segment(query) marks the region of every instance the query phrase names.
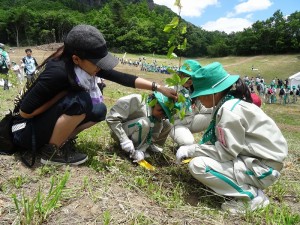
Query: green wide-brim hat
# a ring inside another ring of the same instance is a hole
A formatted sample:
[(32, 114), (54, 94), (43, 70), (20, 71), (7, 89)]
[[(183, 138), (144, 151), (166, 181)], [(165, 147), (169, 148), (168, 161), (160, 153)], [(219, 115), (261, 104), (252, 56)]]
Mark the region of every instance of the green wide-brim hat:
[(202, 67), (200, 63), (198, 61), (194, 60), (185, 60), (183, 64), (180, 68), (178, 72), (180, 72), (190, 76), (192, 76), (192, 74)]
[(167, 105), (170, 101), (169, 98), (164, 95), (160, 92), (154, 92), (154, 95), (157, 100), (157, 101), (160, 105), (164, 111), (168, 119), (171, 119), (171, 112)]
[(239, 78), (241, 76), (237, 75), (231, 75), (226, 72), (222, 65), (218, 62), (214, 62), (210, 64), (201, 68), (195, 72), (192, 76), (192, 78), (194, 89), (193, 93), (191, 94), (191, 98), (194, 98), (199, 96), (215, 94), (220, 92), (228, 88), (234, 84)]

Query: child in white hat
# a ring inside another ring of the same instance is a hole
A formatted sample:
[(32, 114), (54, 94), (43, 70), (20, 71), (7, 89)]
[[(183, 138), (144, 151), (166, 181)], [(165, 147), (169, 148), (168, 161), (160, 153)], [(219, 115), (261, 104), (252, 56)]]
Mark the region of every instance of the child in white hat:
[(192, 76), (194, 87), (194, 91), (191, 97), (198, 97), (202, 104), (206, 107), (214, 107), (213, 118), (200, 143), (193, 145), (180, 147), (176, 154), (177, 160), (180, 161), (185, 158), (193, 158), (189, 163), (189, 171), (195, 178), (219, 194), (235, 198), (231, 201), (222, 204), (222, 209), (233, 214), (242, 213), (264, 207), (269, 204), (269, 200), (262, 190), (273, 184), (279, 178), (283, 165), (283, 160), (287, 157), (288, 149), (287, 143), (276, 123), (257, 106), (252, 101), (249, 90), (244, 82), (240, 79), (238, 75), (230, 75), (225, 71), (220, 63), (215, 62), (201, 68)]

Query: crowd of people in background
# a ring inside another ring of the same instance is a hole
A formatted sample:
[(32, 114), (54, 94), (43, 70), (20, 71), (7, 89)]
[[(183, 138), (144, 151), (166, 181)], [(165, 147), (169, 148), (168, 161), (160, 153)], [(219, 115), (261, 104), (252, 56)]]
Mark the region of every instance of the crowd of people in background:
[(262, 76), (258, 75), (259, 76), (249, 78), (248, 76), (244, 76), (244, 80), (250, 89), (251, 92), (257, 92), (263, 103), (272, 104), (277, 103), (285, 105), (288, 104), (295, 104), (298, 100), (299, 95), (300, 97), (300, 85), (289, 85), (288, 79), (283, 80), (276, 77), (268, 84), (266, 83), (264, 78)]
[(123, 57), (118, 59), (122, 65), (125, 65), (139, 67), (141, 71), (152, 72), (162, 73), (165, 74), (169, 74), (168, 69), (170, 69), (174, 71), (178, 71), (179, 69), (179, 67), (171, 64), (165, 65), (166, 64), (161, 64), (159, 65), (156, 59), (153, 59), (152, 62), (147, 61), (146, 57), (142, 56), (137, 60), (128, 59)]

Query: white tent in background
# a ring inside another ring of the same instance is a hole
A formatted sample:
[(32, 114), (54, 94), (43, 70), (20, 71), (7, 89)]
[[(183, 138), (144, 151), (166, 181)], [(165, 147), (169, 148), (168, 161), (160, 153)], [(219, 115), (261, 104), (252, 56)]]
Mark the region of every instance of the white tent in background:
[(300, 86), (300, 72), (297, 72), (297, 73), (289, 77), (288, 80), (291, 90), (294, 85), (297, 89), (298, 85)]

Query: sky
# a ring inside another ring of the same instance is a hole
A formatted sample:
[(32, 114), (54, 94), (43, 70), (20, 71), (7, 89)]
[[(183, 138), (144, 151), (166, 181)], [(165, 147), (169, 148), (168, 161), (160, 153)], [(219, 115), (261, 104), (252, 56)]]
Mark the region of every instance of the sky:
[[(278, 9), (282, 12), (284, 16), (288, 16), (290, 14), (300, 10), (300, 0), (181, 0), (182, 9), (180, 15), (185, 20), (208, 31), (223, 31), (229, 34), (232, 32), (243, 31), (244, 28), (251, 27), (251, 25), (257, 21), (264, 21), (272, 16)], [(175, 0), (154, 0), (154, 3), (160, 5), (164, 5), (168, 7), (178, 14), (178, 7), (174, 6)]]

